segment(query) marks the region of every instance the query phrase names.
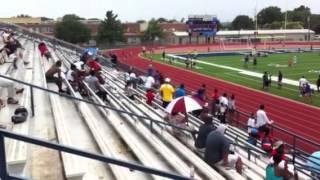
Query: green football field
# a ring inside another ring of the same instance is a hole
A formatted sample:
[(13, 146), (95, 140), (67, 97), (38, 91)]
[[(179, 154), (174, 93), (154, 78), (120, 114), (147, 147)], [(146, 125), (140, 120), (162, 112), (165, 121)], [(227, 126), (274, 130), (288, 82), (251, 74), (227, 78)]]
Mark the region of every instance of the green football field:
[[(232, 70), (215, 66), (210, 64), (221, 65), (229, 67), (246, 70), (252, 72), (257, 72), (262, 73), (266, 71), (276, 77), (280, 69), (282, 71), (284, 78), (295, 80), (298, 80), (303, 74), (311, 84), (315, 84), (320, 72), (320, 57), (319, 52), (307, 52), (303, 53), (272, 54), (267, 57), (258, 57), (256, 68), (252, 64), (252, 58), (249, 63), (248, 68), (244, 68), (243, 55), (215, 56), (200, 58), (197, 59), (208, 64), (197, 63), (196, 68), (192, 69), (194, 71), (211, 76), (228, 81), (256, 89), (261, 90), (262, 82), (262, 77), (255, 77), (239, 73), (239, 71)], [(298, 88), (295, 86), (284, 84), (282, 89), (278, 89), (275, 82), (268, 92), (277, 95), (320, 107), (320, 94), (316, 92), (313, 96), (312, 103), (306, 101), (301, 97), (299, 97)], [(298, 62), (291, 67), (288, 67), (288, 60), (293, 58), (295, 55)], [(185, 68), (185, 64), (180, 60), (175, 60), (172, 65)], [(168, 63), (167, 61), (163, 61), (160, 55), (154, 55), (150, 58), (164, 63)]]

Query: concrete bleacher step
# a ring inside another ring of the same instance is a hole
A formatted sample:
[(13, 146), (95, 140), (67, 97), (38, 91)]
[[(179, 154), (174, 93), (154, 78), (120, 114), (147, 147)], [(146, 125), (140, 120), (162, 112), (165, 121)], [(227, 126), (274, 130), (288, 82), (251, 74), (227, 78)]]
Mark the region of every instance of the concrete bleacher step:
[[(6, 143), (7, 153), (7, 157), (8, 169), (11, 174), (16, 175), (20, 175), (24, 174), (24, 170), (26, 165), (28, 147), (26, 143), (19, 141), (14, 140), (10, 140)], [(29, 116), (25, 122), (18, 124), (12, 125), (11, 127), (11, 131), (19, 134), (28, 135), (29, 133), (30, 113)], [(22, 95), (19, 99), (19, 104), (24, 107), (26, 107), (28, 110), (30, 112), (30, 90), (28, 86), (24, 86), (25, 89), (23, 94)], [(25, 77), (24, 81), (28, 82), (29, 84), (32, 80), (32, 76), (33, 76), (32, 70), (27, 70), (29, 71), (25, 71)], [(12, 115), (15, 109), (16, 108), (12, 108), (18, 106), (11, 106), (13, 107), (9, 107), (8, 111), (10, 116)], [(29, 49), (27, 58), (28, 60), (32, 60), (33, 56)], [(7, 119), (11, 119), (10, 117)]]
[[(149, 149), (146, 145), (145, 143), (141, 142), (140, 138), (138, 138), (134, 131), (125, 124), (123, 118), (122, 118), (115, 113), (111, 111), (106, 112), (104, 109), (99, 109), (104, 118), (108, 118), (105, 120), (108, 120), (111, 125), (119, 135), (129, 147), (142, 164), (148, 165), (153, 164), (153, 167), (169, 171), (168, 167), (162, 162), (158, 161), (156, 157), (153, 153), (151, 153)], [(88, 123), (92, 123), (92, 119), (89, 119), (91, 115), (90, 116), (90, 112), (86, 109), (89, 108), (86, 104), (80, 103), (80, 109), (84, 116), (87, 116)], [(119, 176), (120, 177), (126, 175), (127, 179), (129, 177), (128, 174), (115, 174), (115, 176)], [(98, 127), (91, 132), (97, 133), (94, 131), (100, 131), (102, 130)], [(151, 176), (155, 179), (161, 179), (160, 177), (156, 176)], [(117, 171), (115, 172), (121, 173), (121, 171)]]
[[(233, 170), (228, 170), (222, 167), (220, 167), (219, 170), (222, 171), (223, 174), (227, 174), (225, 175), (230, 178), (234, 178), (238, 179), (242, 177), (243, 179), (243, 177), (236, 172), (233, 172)], [(245, 174), (247, 177), (252, 177), (254, 179), (262, 179), (263, 175), (261, 174), (258, 175), (254, 173), (251, 171), (246, 171)], [(149, 107), (142, 101), (140, 101), (141, 104), (145, 104), (142, 106), (147, 107)], [(145, 109), (142, 111), (146, 112), (149, 110)], [(247, 162), (248, 165), (251, 162)], [(161, 114), (160, 117), (162, 117)], [(254, 167), (256, 166), (251, 166)]]
[[(50, 98), (53, 115), (54, 120), (56, 125), (56, 127), (59, 143), (66, 145), (72, 146), (72, 143), (70, 139), (68, 130), (65, 125), (64, 121), (66, 121), (69, 119), (65, 119), (63, 115), (63, 107), (61, 107), (61, 102), (57, 99), (61, 97), (51, 94), (50, 94)], [(61, 153), (62, 157), (65, 175), (67, 179), (68, 180), (83, 180), (83, 178), (85, 174), (85, 169), (79, 161), (78, 162), (79, 157), (74, 155), (72, 155), (65, 153)], [(54, 89), (55, 84), (48, 84), (49, 89)]]

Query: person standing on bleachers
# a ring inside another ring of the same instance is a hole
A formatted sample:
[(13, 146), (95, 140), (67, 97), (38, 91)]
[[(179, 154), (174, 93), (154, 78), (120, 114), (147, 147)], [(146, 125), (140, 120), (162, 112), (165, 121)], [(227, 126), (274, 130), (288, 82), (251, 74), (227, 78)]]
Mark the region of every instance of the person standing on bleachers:
[(273, 121), (271, 120), (269, 120), (268, 116), (266, 114), (265, 109), (264, 111), (265, 108), (263, 104), (261, 104), (258, 111), (256, 112), (257, 124), (256, 124), (258, 128), (259, 133), (263, 133), (263, 135), (266, 131), (270, 131), (269, 125), (273, 124)]
[(181, 84), (180, 85), (177, 89), (176, 87), (175, 94), (175, 98), (176, 98), (180, 97), (185, 96), (185, 88), (183, 83)]
[(217, 128), (217, 129), (209, 133), (209, 134), (206, 141), (206, 146), (204, 159), (209, 165), (213, 167), (216, 165), (221, 165), (223, 166), (235, 168), (238, 173), (242, 175), (242, 161), (240, 157), (234, 152), (231, 152), (230, 149), (231, 143), (229, 139), (224, 135), (226, 130), (227, 130), (227, 126), (220, 124)]
[(60, 60), (58, 61), (49, 68), (50, 69), (46, 71), (45, 75), (47, 83), (55, 83), (58, 87), (60, 93), (64, 93), (65, 92), (62, 88), (62, 82), (63, 80), (61, 76), (61, 69), (62, 63)]
[(162, 98), (162, 107), (165, 108), (166, 108), (171, 101), (172, 101), (173, 97), (173, 95), (175, 91), (173, 87), (170, 83), (171, 80), (168, 78), (166, 78), (164, 84), (162, 84), (159, 91), (160, 91), (160, 94)]
[(144, 86), (146, 90), (148, 90), (153, 88), (155, 83), (155, 78), (154, 80), (153, 76), (149, 75), (150, 76), (146, 76), (148, 77), (146, 78)]

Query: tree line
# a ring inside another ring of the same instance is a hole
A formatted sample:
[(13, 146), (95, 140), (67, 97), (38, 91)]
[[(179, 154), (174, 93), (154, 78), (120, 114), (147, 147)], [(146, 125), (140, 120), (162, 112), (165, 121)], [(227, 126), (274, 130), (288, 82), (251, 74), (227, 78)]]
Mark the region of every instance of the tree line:
[[(290, 11), (285, 12), (281, 11), (281, 8), (274, 6), (266, 7), (257, 13), (257, 22), (252, 18), (246, 15), (239, 15), (229, 24), (218, 23), (218, 29), (231, 30), (254, 30), (257, 23), (258, 29), (304, 29), (302, 28), (308, 29), (309, 27), (317, 33), (320, 33), (320, 15), (316, 14), (312, 14), (310, 8), (302, 5)], [(104, 19), (100, 23), (96, 37), (91, 37), (90, 29), (80, 21), (85, 19), (73, 14), (64, 15), (61, 22), (56, 23), (54, 33), (55, 37), (59, 38), (72, 43), (82, 43), (87, 42), (91, 39), (95, 39), (98, 43), (111, 44), (124, 41), (123, 35), (124, 31), (121, 22), (116, 14), (111, 11), (107, 11)], [(169, 20), (164, 18), (159, 18), (157, 19), (151, 19), (148, 23), (148, 28), (143, 32), (142, 39), (144, 41), (153, 41), (158, 38), (162, 38), (164, 35), (159, 23), (175, 23), (177, 22), (184, 23), (185, 19), (183, 18), (179, 21), (173, 19)], [(138, 20), (137, 23), (142, 23), (147, 22), (144, 20)], [(91, 20), (100, 20), (95, 18), (91, 18)]]
[[(256, 22), (259, 30), (260, 29), (303, 29), (303, 28), (307, 29), (309, 28), (313, 30), (317, 33), (320, 33), (320, 15), (316, 14), (312, 14), (310, 8), (302, 5), (290, 11), (286, 11), (282, 12), (280, 7), (273, 6), (267, 7), (263, 9), (257, 13), (257, 17), (254, 19), (246, 15), (240, 15), (235, 18), (229, 25), (224, 28), (235, 30), (239, 30), (244, 29), (242, 30), (255, 29)], [(255, 21), (257, 18), (257, 22)]]

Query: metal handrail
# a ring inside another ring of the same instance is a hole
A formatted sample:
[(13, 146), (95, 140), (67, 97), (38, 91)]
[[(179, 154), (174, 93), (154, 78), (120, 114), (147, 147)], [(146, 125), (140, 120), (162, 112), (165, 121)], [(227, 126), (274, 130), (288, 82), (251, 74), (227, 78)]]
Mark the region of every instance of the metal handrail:
[[(164, 177), (174, 179), (184, 180), (188, 180), (191, 178), (175, 174), (166, 172), (152, 168), (137, 164), (124, 161), (109, 157), (97, 154), (92, 153), (78, 149), (72, 147), (50, 142), (36, 138), (18, 134), (10, 132), (6, 130), (0, 129), (0, 179), (5, 180), (13, 179), (8, 175), (6, 162), (5, 145), (5, 138), (7, 138), (25, 142), (30, 144), (37, 145), (62, 152), (68, 153), (92, 159), (99, 161), (116, 165), (128, 168), (131, 170), (135, 170)], [(16, 179), (24, 179), (20, 178), (16, 177)]]
[[(66, 98), (69, 99), (82, 102), (93, 105), (99, 107), (115, 111), (119, 113), (122, 113), (130, 115), (138, 118), (147, 120), (149, 121), (153, 121), (154, 123), (158, 123), (166, 126), (170, 126), (177, 129), (184, 131), (186, 131), (191, 133), (192, 131), (188, 129), (182, 128), (178, 126), (168, 123), (160, 121), (147, 117), (135, 114), (135, 113), (130, 112), (118, 109), (108, 106), (93, 102), (89, 100), (81, 99), (70, 95), (64, 94), (48, 89), (42, 87), (12, 78), (12, 77), (5, 76), (0, 74), (0, 78), (2, 78), (16, 82), (24, 85), (28, 86), (33, 89), (33, 88), (38, 89), (43, 91), (61, 96)], [(34, 108), (30, 108), (33, 110), (34, 110)], [(33, 96), (32, 93), (31, 96)], [(34, 114), (34, 112), (31, 113)]]

